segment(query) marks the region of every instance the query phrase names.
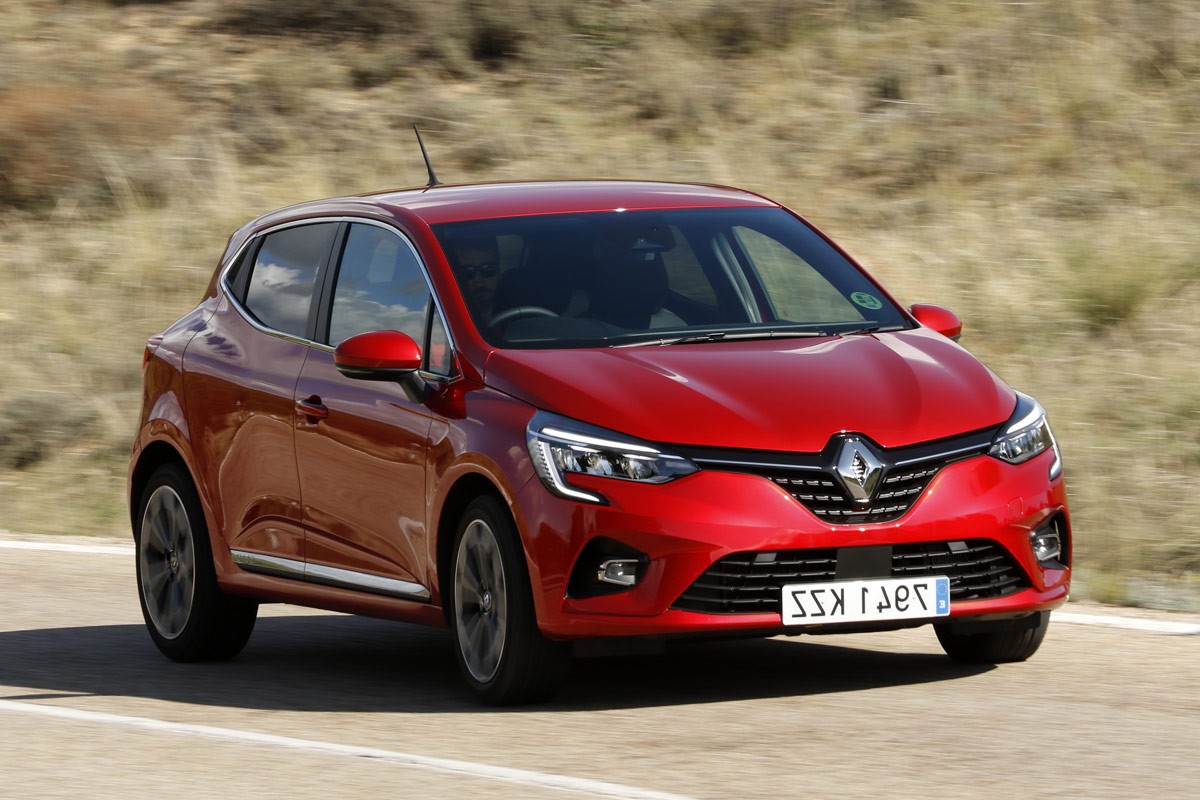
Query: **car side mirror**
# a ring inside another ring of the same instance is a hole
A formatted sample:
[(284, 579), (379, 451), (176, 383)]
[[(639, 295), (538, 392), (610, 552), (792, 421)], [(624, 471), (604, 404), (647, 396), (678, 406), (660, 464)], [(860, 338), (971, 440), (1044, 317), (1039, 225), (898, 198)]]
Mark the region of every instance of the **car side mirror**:
[(423, 360), (420, 348), (408, 334), (392, 330), (382, 330), (363, 333), (349, 338), (339, 344), (334, 351), (334, 365), (344, 375), (354, 379), (399, 382), (410, 400), (414, 402), (423, 402), (430, 392), (429, 384), (418, 374)]
[(930, 304), (915, 304), (910, 307), (909, 311), (923, 327), (927, 327), (955, 341), (959, 340), (962, 329), (962, 321), (955, 313), (944, 307)]

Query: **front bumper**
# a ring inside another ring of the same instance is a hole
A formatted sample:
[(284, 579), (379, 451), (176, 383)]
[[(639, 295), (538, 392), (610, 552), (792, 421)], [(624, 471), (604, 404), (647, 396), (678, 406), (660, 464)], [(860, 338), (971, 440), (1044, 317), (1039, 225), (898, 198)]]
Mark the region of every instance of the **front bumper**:
[[(817, 518), (775, 484), (758, 476), (707, 469), (665, 484), (655, 485), (572, 475), (578, 486), (602, 494), (611, 504), (599, 506), (565, 500), (550, 494), (536, 478), (521, 491), (514, 511), (526, 545), (539, 623), (544, 634), (556, 638), (721, 633), (805, 632), (813, 627), (784, 627), (779, 612), (707, 613), (671, 607), (712, 564), (732, 553), (789, 551), (984, 539), (1003, 549), (1022, 576), (1022, 588), (1000, 597), (952, 601), (950, 617), (1011, 616), (1058, 607), (1068, 599), (1070, 564), (1039, 565), (1030, 544), (1030, 532), (1059, 513), (1069, 542), (1069, 521), (1063, 479), (1047, 480), (1051, 452), (1016, 466), (982, 455), (943, 468), (909, 512), (894, 522), (860, 525), (832, 525)], [(648, 560), (635, 587), (618, 593), (591, 597), (573, 597), (567, 588), (570, 575), (588, 542), (598, 537), (614, 540), (645, 555)]]

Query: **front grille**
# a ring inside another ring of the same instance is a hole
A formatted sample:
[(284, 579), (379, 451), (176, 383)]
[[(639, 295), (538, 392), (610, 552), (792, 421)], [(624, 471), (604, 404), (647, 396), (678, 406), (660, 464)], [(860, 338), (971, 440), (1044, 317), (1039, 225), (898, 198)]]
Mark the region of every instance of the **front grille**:
[(672, 446), (680, 454), (689, 457), (701, 468), (758, 475), (778, 485), (816, 516), (826, 522), (845, 525), (889, 522), (900, 518), (909, 511), (937, 474), (947, 465), (985, 453), (994, 439), (995, 428), (948, 439), (900, 448), (875, 448), (883, 463), (883, 473), (873, 496), (866, 502), (855, 502), (836, 475), (833, 468), (842, 439), (835, 436), (822, 453), (787, 453), (744, 451)]
[(858, 524), (894, 521), (906, 513), (947, 461), (927, 462), (914, 468), (893, 468), (885, 474), (876, 493), (868, 503), (856, 503), (828, 471), (798, 474), (760, 468), (745, 470), (766, 478), (780, 486), (816, 516), (826, 521), (839, 524)]
[[(784, 551), (734, 553), (717, 561), (675, 601), (671, 608), (715, 614), (746, 613), (780, 613), (781, 587), (791, 584), (833, 581), (837, 579), (839, 556), (861, 548), (828, 548)], [(952, 601), (999, 598), (1027, 588), (1030, 584), (1024, 573), (1002, 546), (991, 540), (969, 540), (896, 544), (890, 547), (890, 572), (858, 578), (916, 577), (942, 574), (949, 578)]]

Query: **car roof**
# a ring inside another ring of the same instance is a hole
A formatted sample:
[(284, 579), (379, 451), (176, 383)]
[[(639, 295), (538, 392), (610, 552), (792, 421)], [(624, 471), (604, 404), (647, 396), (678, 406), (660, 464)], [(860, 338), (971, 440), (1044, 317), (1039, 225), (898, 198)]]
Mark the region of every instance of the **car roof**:
[(251, 235), (276, 225), (311, 218), (349, 215), (379, 218), (417, 217), (427, 225), (455, 222), (525, 216), (601, 211), (731, 207), (778, 207), (777, 203), (752, 192), (720, 185), (616, 180), (574, 180), (570, 181), (539, 181), (426, 186), (310, 201), (269, 212), (247, 223), (231, 237), (221, 262), (225, 264)]
[(362, 196), (383, 205), (409, 209), (430, 225), (447, 222), (560, 213), (677, 208), (777, 206), (774, 202), (747, 191), (715, 185), (605, 180), (530, 182), (497, 183), (425, 187)]
[(407, 209), (428, 224), (533, 215), (598, 211), (714, 207), (774, 207), (778, 204), (752, 192), (718, 185), (608, 180), (583, 180), (465, 184), (401, 189), (307, 202), (270, 212), (251, 223), (256, 229), (289, 218), (301, 218), (319, 214), (360, 211), (373, 207), (379, 210)]

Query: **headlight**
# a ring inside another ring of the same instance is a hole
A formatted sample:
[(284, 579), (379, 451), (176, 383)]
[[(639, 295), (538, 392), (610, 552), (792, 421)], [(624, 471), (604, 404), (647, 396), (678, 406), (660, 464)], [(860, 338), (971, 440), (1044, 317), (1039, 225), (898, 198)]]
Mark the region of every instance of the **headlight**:
[(1013, 415), (992, 443), (989, 454), (1004, 461), (1015, 464), (1022, 463), (1049, 449), (1054, 450), (1055, 458), (1049, 469), (1049, 478), (1055, 479), (1062, 472), (1062, 459), (1042, 406), (1030, 396), (1017, 392), (1017, 405)]
[(527, 444), (535, 470), (547, 488), (553, 493), (566, 498), (602, 504), (607, 501), (597, 494), (570, 486), (568, 476), (573, 473), (647, 483), (663, 483), (698, 470), (689, 459), (664, 452), (647, 443), (610, 431), (546, 412), (537, 412), (527, 427)]

